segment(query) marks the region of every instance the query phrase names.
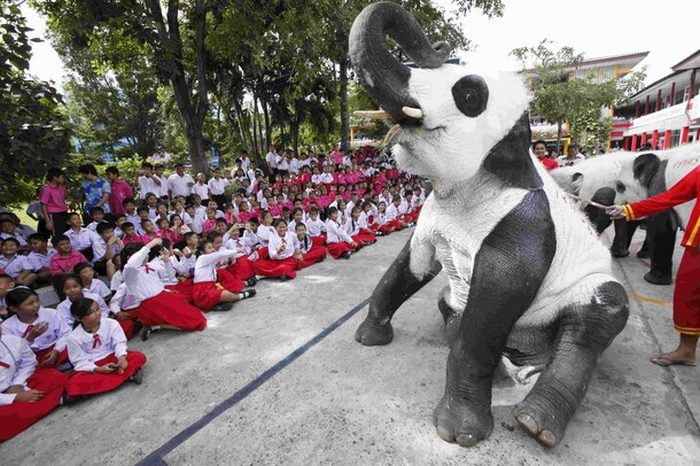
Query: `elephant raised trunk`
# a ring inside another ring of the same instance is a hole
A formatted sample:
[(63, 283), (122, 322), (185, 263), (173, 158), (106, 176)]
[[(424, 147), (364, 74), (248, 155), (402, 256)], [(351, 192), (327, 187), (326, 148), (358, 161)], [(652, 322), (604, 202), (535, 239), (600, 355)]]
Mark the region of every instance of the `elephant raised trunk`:
[[(388, 2), (378, 2), (366, 7), (354, 21), (349, 35), (349, 54), (358, 78), (375, 102), (387, 112), (395, 122), (408, 123), (412, 120), (420, 120), (420, 106), (409, 94), (408, 85), (411, 74), (410, 69), (391, 54), (386, 44), (385, 35), (390, 35), (419, 68), (436, 68), (441, 66), (450, 55), (450, 46), (442, 41), (431, 46), (419, 24), (401, 6)], [(404, 107), (409, 107), (405, 112)]]

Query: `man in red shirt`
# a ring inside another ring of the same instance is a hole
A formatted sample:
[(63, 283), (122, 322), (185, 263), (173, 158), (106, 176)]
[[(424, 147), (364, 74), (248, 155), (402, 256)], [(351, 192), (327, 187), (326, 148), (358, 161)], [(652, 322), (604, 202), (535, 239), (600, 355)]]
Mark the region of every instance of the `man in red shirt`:
[(559, 168), (559, 165), (557, 161), (547, 156), (547, 147), (545, 141), (541, 140), (538, 140), (533, 143), (532, 148), (533, 152), (539, 160), (545, 167), (547, 171)]
[(116, 216), (125, 213), (123, 205), (123, 200), (129, 198), (133, 198), (133, 192), (129, 184), (121, 179), (119, 171), (117, 167), (111, 166), (105, 170), (109, 179), (111, 190), (109, 198), (109, 204), (112, 215)]
[[(696, 201), (681, 244), (685, 249), (676, 279), (674, 294), (674, 326), (680, 333), (680, 342), (677, 349), (651, 358), (652, 363), (664, 366), (676, 364), (695, 366), (696, 349), (700, 332), (700, 202)], [(611, 206), (607, 210), (611, 218), (616, 219), (623, 218), (628, 221), (637, 219), (662, 212), (689, 201), (700, 198), (700, 167), (697, 167), (667, 191), (647, 199), (621, 206)]]

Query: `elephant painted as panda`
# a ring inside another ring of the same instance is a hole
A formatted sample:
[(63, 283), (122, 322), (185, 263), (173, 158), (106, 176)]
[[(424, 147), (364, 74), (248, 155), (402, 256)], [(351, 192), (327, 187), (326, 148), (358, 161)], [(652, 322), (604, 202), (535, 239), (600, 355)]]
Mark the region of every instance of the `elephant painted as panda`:
[[(620, 187), (620, 177), (632, 176), (636, 160), (640, 171), (646, 156), (645, 153), (619, 152), (588, 159), (574, 166), (559, 168), (548, 173), (566, 191), (584, 199), (589, 199), (602, 205), (612, 205)], [(626, 257), (635, 231), (641, 224), (645, 224), (647, 231), (645, 241), (637, 256), (651, 258), (650, 271), (644, 275), (644, 279), (652, 284), (666, 285), (672, 283), (672, 259), (676, 236), (677, 224), (673, 212), (665, 212), (649, 217), (645, 220), (626, 222), (620, 219), (614, 222), (615, 234), (611, 248), (611, 252), (614, 257)], [(588, 204), (583, 211), (598, 233), (602, 233), (613, 222), (604, 211)], [(648, 179), (648, 190), (651, 195), (664, 191), (666, 184), (661, 170)], [(678, 151), (677, 150), (662, 151), (660, 155), (664, 160)]]
[[(356, 340), (365, 345), (385, 345), (393, 339), (392, 316), (404, 302), (443, 271), (448, 281), (436, 304), (444, 319), (449, 347), (444, 395), (435, 408), (433, 420), (440, 438), (467, 447), (487, 438), (494, 426), (491, 405), (492, 378), (502, 354), (518, 365), (542, 364), (544, 369), (528, 396), (513, 409), (514, 418), (535, 438), (550, 448), (561, 441), (567, 425), (583, 398), (599, 357), (625, 325), (629, 314), (627, 293), (611, 274), (611, 257), (586, 219), (528, 151), (531, 137), (528, 117), (529, 95), (522, 79), (515, 74), (475, 70), (445, 63), (451, 51), (445, 43), (430, 45), (418, 23), (403, 9), (394, 3), (380, 2), (367, 6), (354, 21), (350, 34), (349, 55), (362, 86), (396, 124), (391, 131), (392, 152), (400, 169), (430, 179), (433, 189), (424, 206), (415, 231), (373, 291), (367, 316), (356, 332)], [(391, 36), (417, 67), (407, 68), (390, 53), (384, 36)]]

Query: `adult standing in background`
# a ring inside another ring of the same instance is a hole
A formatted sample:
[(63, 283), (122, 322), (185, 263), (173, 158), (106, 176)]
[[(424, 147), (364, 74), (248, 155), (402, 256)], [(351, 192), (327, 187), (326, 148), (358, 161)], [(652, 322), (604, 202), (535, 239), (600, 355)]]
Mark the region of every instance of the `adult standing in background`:
[(168, 178), (164, 175), (165, 167), (163, 164), (159, 163), (155, 165), (155, 175), (152, 177), (158, 186), (157, 190), (153, 193), (160, 199), (167, 200), (169, 195), (169, 187)]
[(66, 177), (62, 170), (55, 168), (48, 169), (47, 178), (48, 183), (43, 188), (40, 197), (47, 230), (51, 231), (54, 238), (63, 234), (68, 228), (67, 222), (68, 212), (68, 207), (66, 203), (67, 192), (66, 185)]
[(109, 205), (112, 215), (124, 214), (125, 210), (122, 203), (125, 198), (133, 198), (133, 191), (129, 184), (120, 178), (120, 173), (117, 167), (111, 166), (105, 169), (110, 183), (111, 191), (109, 198)]
[[(277, 153), (274, 145), (271, 145), (265, 159), (270, 177), (270, 181), (274, 183), (277, 174), (278, 164), (279, 157)], [(245, 169), (244, 172), (248, 172)]]
[(663, 212), (683, 203), (696, 200), (681, 244), (685, 249), (677, 274), (673, 298), (673, 319), (675, 328), (680, 334), (680, 342), (675, 350), (654, 356), (650, 359), (652, 363), (663, 366), (675, 365), (696, 366), (696, 350), (700, 333), (700, 204), (697, 200), (700, 196), (700, 166), (692, 171), (666, 191), (650, 198), (629, 204), (610, 206), (606, 210), (613, 220), (624, 218), (627, 222)]
[(577, 164), (584, 160), (585, 160), (585, 156), (579, 152), (579, 147), (575, 144), (570, 144), (567, 149), (567, 156), (562, 155), (557, 158), (558, 165), (561, 167), (572, 166)]
[(176, 173), (172, 174), (168, 179), (170, 193), (171, 197), (180, 196), (187, 198), (191, 193), (192, 188), (195, 184), (194, 180), (190, 175), (185, 173), (183, 164), (180, 163), (175, 166)]
[(548, 157), (547, 154), (547, 147), (545, 141), (542, 140), (538, 140), (533, 143), (532, 148), (534, 154), (538, 159), (542, 163), (548, 172), (549, 171), (560, 167), (557, 161)]
[(82, 183), (81, 188), (84, 198), (84, 205), (83, 220), (86, 225), (91, 222), (91, 212), (94, 207), (101, 207), (106, 215), (110, 214), (109, 198), (111, 193), (111, 188), (110, 183), (99, 176), (95, 166), (91, 164), (84, 164), (79, 167), (79, 171), (83, 176), (85, 181)]
[(213, 171), (213, 177), (209, 180), (208, 185), (212, 198), (216, 201), (219, 207), (222, 208), (230, 202), (227, 202), (225, 194), (225, 188), (231, 183), (228, 179), (221, 176), (221, 169), (216, 167)]
[(158, 196), (161, 185), (161, 180), (153, 174), (153, 165), (148, 162), (143, 162), (140, 174), (136, 179), (136, 185), (139, 191), (139, 196), (142, 201), (146, 199), (147, 194), (152, 193)]

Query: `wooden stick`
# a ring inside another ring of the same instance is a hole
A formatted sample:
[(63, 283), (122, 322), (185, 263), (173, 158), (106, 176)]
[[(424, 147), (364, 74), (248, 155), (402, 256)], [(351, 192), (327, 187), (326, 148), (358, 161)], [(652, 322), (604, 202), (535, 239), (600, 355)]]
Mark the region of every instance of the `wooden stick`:
[(613, 207), (611, 206), (606, 206), (590, 200), (584, 199), (576, 195), (566, 192), (565, 193), (565, 194), (578, 201), (583, 202), (592, 206), (600, 209), (605, 210), (609, 207)]

